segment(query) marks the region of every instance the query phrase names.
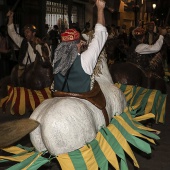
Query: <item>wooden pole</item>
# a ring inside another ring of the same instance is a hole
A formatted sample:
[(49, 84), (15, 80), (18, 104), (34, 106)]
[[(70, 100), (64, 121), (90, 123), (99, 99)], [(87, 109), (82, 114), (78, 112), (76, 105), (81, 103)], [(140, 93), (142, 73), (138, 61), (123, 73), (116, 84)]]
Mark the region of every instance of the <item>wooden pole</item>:
[(17, 0), (15, 4), (14, 4), (10, 10), (13, 11), (14, 11), (21, 0)]

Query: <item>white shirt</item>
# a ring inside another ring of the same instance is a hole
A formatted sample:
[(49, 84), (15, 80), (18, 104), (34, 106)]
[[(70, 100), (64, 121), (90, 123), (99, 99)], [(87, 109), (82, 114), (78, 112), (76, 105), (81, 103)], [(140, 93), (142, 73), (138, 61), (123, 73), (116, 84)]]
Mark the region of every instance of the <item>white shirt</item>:
[(158, 40), (157, 40), (155, 44), (151, 45), (145, 44), (140, 44), (136, 47), (135, 51), (140, 54), (148, 54), (155, 53), (159, 51), (160, 51), (161, 48), (163, 44), (163, 39), (165, 38), (161, 35), (160, 35)]
[[(9, 26), (8, 24), (8, 33), (11, 38), (20, 49), (21, 45), (21, 44), (24, 38), (20, 36), (20, 35), (16, 33), (14, 26), (14, 24), (10, 24)], [(30, 43), (28, 41), (28, 49), (26, 53), (25, 57), (22, 62), (24, 64), (30, 64), (31, 63), (35, 61), (36, 55), (34, 52), (34, 51)], [(40, 53), (41, 57), (42, 55), (41, 45), (37, 44), (36, 46), (36, 50)], [(28, 63), (27, 63), (27, 59), (28, 55), (29, 54), (31, 61), (31, 62), (28, 60)], [(49, 51), (49, 57), (50, 55), (50, 50), (48, 46), (47, 47)]]
[(88, 49), (81, 54), (81, 63), (82, 67), (85, 72), (86, 73), (90, 75), (92, 75), (93, 71), (94, 68), (97, 62), (98, 57), (107, 39), (108, 35), (106, 28), (106, 27), (101, 24), (97, 23), (95, 27), (95, 30), (94, 37), (88, 47)]

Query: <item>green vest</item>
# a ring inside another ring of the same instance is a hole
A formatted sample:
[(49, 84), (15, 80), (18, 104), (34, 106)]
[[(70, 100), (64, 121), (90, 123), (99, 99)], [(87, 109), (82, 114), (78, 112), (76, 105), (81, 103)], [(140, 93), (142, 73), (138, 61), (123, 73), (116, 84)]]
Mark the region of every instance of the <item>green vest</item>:
[[(64, 89), (62, 90), (64, 82), (66, 78), (66, 76), (63, 76), (60, 72), (54, 75), (54, 90), (56, 90), (68, 92), (80, 93), (89, 91), (90, 89), (90, 84), (91, 80), (90, 75), (86, 74), (83, 69), (81, 65), (81, 62), (80, 57), (82, 57), (78, 55), (71, 67)], [(54, 68), (56, 68), (59, 62), (57, 62), (56, 64), (55, 62)]]

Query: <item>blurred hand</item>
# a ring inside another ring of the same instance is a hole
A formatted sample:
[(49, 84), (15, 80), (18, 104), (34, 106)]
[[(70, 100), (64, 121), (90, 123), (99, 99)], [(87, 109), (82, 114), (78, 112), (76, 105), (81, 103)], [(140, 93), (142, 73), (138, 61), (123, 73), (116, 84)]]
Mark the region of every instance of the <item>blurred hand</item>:
[(105, 3), (107, 3), (103, 0), (96, 0), (96, 5), (99, 11), (101, 8), (103, 10), (105, 7)]
[(14, 13), (11, 11), (7, 11), (9, 12), (5, 15), (8, 17), (13, 17)]

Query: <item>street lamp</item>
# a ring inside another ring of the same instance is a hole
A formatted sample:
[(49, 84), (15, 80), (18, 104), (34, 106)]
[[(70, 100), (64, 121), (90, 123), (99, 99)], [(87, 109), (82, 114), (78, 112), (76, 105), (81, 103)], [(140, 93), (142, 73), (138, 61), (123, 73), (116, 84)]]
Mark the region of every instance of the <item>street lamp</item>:
[(156, 6), (156, 4), (152, 4), (153, 9), (155, 10)]
[(152, 4), (153, 10), (153, 20), (155, 20), (155, 14), (156, 4)]

